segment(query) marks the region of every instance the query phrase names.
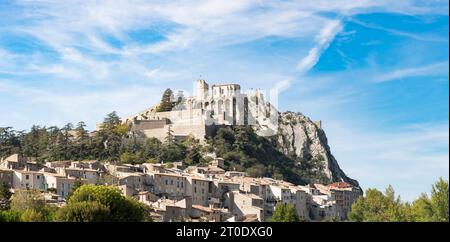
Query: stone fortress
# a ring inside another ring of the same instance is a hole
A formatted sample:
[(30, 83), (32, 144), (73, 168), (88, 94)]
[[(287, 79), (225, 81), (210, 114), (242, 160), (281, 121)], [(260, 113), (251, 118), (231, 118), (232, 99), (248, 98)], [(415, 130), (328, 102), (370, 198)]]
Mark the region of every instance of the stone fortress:
[(241, 92), (241, 87), (237, 84), (218, 84), (210, 86), (205, 80), (198, 80), (195, 95), (190, 97), (184, 97), (182, 91), (172, 98), (174, 105), (171, 111), (161, 112), (157, 112), (158, 104), (135, 115), (122, 118), (122, 122), (131, 124), (131, 130), (147, 137), (153, 137), (163, 140), (170, 133), (178, 140), (191, 135), (203, 142), (206, 137), (214, 134), (218, 127), (234, 125), (250, 125), (254, 127), (258, 135), (265, 136), (275, 135), (278, 127), (278, 110), (269, 102), (265, 100), (264, 93), (260, 90), (250, 90), (246, 93)]

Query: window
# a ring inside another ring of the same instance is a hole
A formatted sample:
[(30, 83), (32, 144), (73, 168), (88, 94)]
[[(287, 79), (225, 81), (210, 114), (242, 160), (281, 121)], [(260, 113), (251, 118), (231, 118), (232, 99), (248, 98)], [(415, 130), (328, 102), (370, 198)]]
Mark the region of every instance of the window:
[(165, 184), (168, 185), (168, 180), (165, 180)]
[(198, 192), (197, 191), (196, 187), (194, 187), (194, 193)]
[(40, 178), (40, 176), (38, 174), (37, 177), (38, 181)]
[(181, 182), (181, 188), (183, 188), (183, 182)]
[(25, 178), (27, 181), (29, 179), (29, 175), (26, 175)]
[(173, 185), (174, 184), (172, 179), (171, 181), (171, 185)]

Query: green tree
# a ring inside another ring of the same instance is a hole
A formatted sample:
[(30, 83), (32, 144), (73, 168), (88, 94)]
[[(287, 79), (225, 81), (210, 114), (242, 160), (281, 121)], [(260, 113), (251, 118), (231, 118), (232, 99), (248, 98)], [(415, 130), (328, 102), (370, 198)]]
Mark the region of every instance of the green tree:
[(69, 203), (58, 210), (56, 217), (56, 221), (75, 222), (100, 222), (109, 221), (111, 216), (110, 211), (108, 207), (96, 201), (82, 201), (80, 202), (73, 202)]
[(394, 189), (390, 185), (384, 194), (376, 189), (368, 189), (364, 196), (359, 197), (357, 201), (352, 206), (351, 212), (348, 215), (350, 221), (355, 221), (362, 222), (366, 221), (371, 222), (393, 222), (416, 221), (425, 222), (429, 221), (442, 222), (449, 222), (449, 215), (448, 204), (449, 200), (448, 181), (441, 178), (432, 186), (431, 197), (429, 197), (424, 193), (411, 204), (402, 202), (399, 197), (395, 197)]
[(449, 220), (449, 182), (441, 178), (432, 186), (431, 197), (431, 208), (433, 212), (433, 221), (442, 222), (448, 222)]
[(79, 121), (81, 122), (78, 122), (75, 128), (75, 132), (76, 142), (75, 140), (73, 151), (74, 149), (74, 158), (78, 160), (82, 160), (87, 158), (90, 156), (91, 150), (90, 151), (91, 145), (89, 135), (87, 130), (85, 129), (86, 125), (83, 121)]
[(169, 146), (173, 144), (175, 140), (173, 133), (173, 130), (171, 129), (171, 125), (169, 125), (168, 128), (165, 139), (165, 144)]
[(120, 161), (124, 163), (130, 163), (134, 164), (137, 159), (136, 160), (136, 155), (132, 153), (128, 152), (125, 152), (120, 155)]
[(173, 107), (173, 91), (169, 88), (165, 90), (162, 96), (161, 101), (157, 109), (157, 112), (162, 112), (171, 111)]
[(301, 221), (297, 214), (295, 207), (293, 204), (289, 204), (279, 203), (276, 207), (271, 220), (273, 222), (299, 222)]
[(257, 164), (251, 167), (246, 170), (247, 174), (252, 177), (263, 177), (266, 173), (266, 169), (264, 165), (262, 164)]
[(35, 190), (30, 190), (16, 189), (11, 201), (11, 209), (19, 211), (24, 212), (27, 210), (33, 210), (40, 213), (45, 213), (46, 207), (45, 200), (43, 196), (39, 191)]
[(27, 209), (21, 214), (20, 219), (20, 221), (25, 222), (41, 222), (45, 221), (45, 219), (42, 213), (34, 210), (32, 209)]
[(119, 160), (120, 152), (121, 147), (125, 136), (128, 131), (129, 127), (125, 124), (121, 124), (120, 119), (115, 111), (114, 111), (105, 117), (100, 130), (93, 141), (95, 149), (96, 158), (102, 158), (106, 160), (113, 161)]
[(81, 122), (78, 122), (75, 128), (75, 132), (77, 139), (81, 139), (86, 138), (89, 136), (88, 131), (85, 129), (87, 125), (86, 125), (84, 121), (79, 121)]
[(182, 143), (182, 144), (186, 149), (186, 156), (184, 160), (187, 165), (193, 165), (198, 164), (202, 160), (201, 147), (199, 140), (195, 139), (192, 135), (189, 135)]
[(112, 112), (106, 115), (103, 122), (101, 126), (103, 130), (104, 129), (110, 129), (110, 130), (115, 128), (115, 127), (121, 123), (120, 118), (117, 114), (117, 112), (115, 111)]
[(158, 155), (158, 160), (161, 162), (174, 162), (183, 161), (186, 157), (185, 153), (186, 151), (184, 146), (178, 144), (174, 144), (168, 145), (169, 144), (165, 144), (161, 147), (160, 152)]
[(99, 179), (99, 184), (112, 185), (118, 185), (119, 183), (119, 179), (115, 176), (111, 174), (107, 173), (102, 173)]
[(157, 159), (157, 158), (161, 152), (160, 152), (162, 145), (161, 141), (155, 138), (150, 138), (146, 140), (145, 141), (143, 148), (143, 155), (146, 160), (151, 159)]
[(66, 198), (66, 200), (69, 200), (72, 195), (77, 189), (83, 185), (83, 181), (82, 183), (81, 179), (77, 178), (74, 183), (72, 189), (72, 190), (68, 195)]
[(0, 186), (0, 210), (8, 210), (10, 207), (10, 199), (12, 195), (10, 188), (7, 183), (1, 183)]
[(18, 132), (12, 129), (12, 127), (0, 127), (0, 158), (9, 156), (9, 155), (20, 152), (21, 145), (20, 136), (20, 132)]
[[(147, 215), (148, 211), (148, 207), (134, 199), (129, 198), (122, 196), (120, 192), (117, 188), (108, 186), (83, 185), (75, 191), (68, 201), (68, 205), (71, 204), (81, 202), (97, 202), (102, 205), (108, 208), (110, 212), (107, 221), (125, 221), (144, 221)], [(59, 216), (65, 216), (64, 214)]]
[(0, 222), (20, 222), (21, 220), (21, 212), (16, 210), (0, 210)]
[(411, 206), (411, 211), (412, 221), (424, 222), (428, 222), (433, 221), (433, 212), (430, 200), (425, 192), (420, 197), (413, 202)]
[(30, 157), (41, 157), (45, 156), (49, 146), (48, 144), (49, 138), (49, 134), (46, 128), (34, 125), (33, 125), (28, 133), (24, 134), (21, 140), (22, 152), (25, 156)]
[(376, 189), (367, 189), (365, 197), (359, 197), (357, 201), (352, 205), (352, 208), (348, 215), (350, 221), (367, 222), (390, 222), (407, 221), (406, 217), (401, 214), (403, 204), (401, 203), (399, 198), (395, 198), (395, 194), (393, 189), (390, 185), (384, 194)]

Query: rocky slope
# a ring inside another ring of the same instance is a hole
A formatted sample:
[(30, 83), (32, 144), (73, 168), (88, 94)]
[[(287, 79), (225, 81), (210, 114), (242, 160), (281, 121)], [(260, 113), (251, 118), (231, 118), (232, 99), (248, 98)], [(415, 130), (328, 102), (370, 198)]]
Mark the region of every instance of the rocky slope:
[(300, 113), (285, 112), (279, 114), (279, 122), (277, 138), (282, 152), (287, 155), (294, 153), (302, 159), (306, 160), (316, 157), (322, 164), (324, 174), (333, 182), (343, 181), (359, 187), (359, 182), (348, 177), (339, 166), (338, 162), (331, 153), (325, 133), (321, 128), (319, 124), (310, 120), (309, 118)]

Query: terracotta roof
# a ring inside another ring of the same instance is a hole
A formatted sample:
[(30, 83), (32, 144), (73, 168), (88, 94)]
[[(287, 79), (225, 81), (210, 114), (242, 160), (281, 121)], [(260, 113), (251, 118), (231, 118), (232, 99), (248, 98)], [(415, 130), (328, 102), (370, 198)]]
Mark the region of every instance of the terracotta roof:
[(255, 214), (248, 214), (244, 216), (243, 222), (257, 222), (258, 220), (257, 215)]
[(345, 182), (334, 182), (336, 183), (329, 184), (328, 187), (333, 188), (347, 188), (351, 187), (351, 185)]

